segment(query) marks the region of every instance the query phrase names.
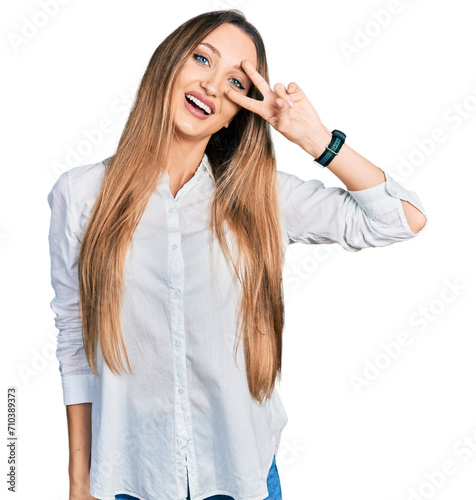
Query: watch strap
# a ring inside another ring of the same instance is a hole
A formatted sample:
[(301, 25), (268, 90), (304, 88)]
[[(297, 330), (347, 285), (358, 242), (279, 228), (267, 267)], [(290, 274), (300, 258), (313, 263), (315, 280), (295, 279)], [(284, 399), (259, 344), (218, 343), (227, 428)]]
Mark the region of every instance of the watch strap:
[(342, 132), (338, 130), (332, 130), (332, 138), (329, 144), (324, 151), (318, 158), (314, 159), (314, 163), (315, 162), (324, 168), (330, 163), (339, 152), (344, 143), (345, 143), (346, 135)]

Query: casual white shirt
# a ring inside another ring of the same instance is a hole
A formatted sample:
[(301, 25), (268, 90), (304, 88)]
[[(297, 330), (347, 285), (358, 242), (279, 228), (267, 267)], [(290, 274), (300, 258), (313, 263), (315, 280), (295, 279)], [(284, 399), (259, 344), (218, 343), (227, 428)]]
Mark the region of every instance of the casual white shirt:
[[(115, 494), (125, 493), (143, 500), (175, 500), (187, 498), (187, 472), (189, 476), (191, 500), (201, 500), (217, 494), (228, 495), (237, 500), (263, 500), (268, 496), (267, 477), (273, 458), (277, 454), (282, 431), (288, 420), (276, 387), (271, 399), (261, 406), (252, 398), (248, 390), (242, 345), (240, 341), (236, 364), (233, 356), (238, 332), (239, 283), (215, 237), (213, 241), (214, 269), (210, 260), (208, 205), (215, 184), (208, 159), (205, 155), (193, 177), (173, 197), (169, 188), (169, 178), (167, 172), (154, 192), (135, 232), (125, 262), (124, 304), (121, 313), (121, 325), (133, 374), (114, 375), (106, 365), (98, 345), (98, 377), (92, 373), (84, 354), (79, 307), (77, 266), (80, 244), (108, 161), (75, 167), (61, 174), (48, 195), (51, 212), (49, 239), (51, 262), (51, 281), (55, 296), (51, 302), (58, 334), (57, 352), (65, 405), (92, 402), (92, 434), (90, 491), (93, 496), (105, 500), (114, 500)], [(386, 182), (365, 190), (348, 191), (338, 187), (325, 188), (318, 179), (306, 180), (278, 170), (279, 203), (283, 230), (283, 247), (296, 242), (309, 244), (338, 243), (348, 251), (387, 245), (415, 237), (405, 217), (400, 199), (407, 200), (426, 214), (417, 195), (400, 185), (385, 172)]]

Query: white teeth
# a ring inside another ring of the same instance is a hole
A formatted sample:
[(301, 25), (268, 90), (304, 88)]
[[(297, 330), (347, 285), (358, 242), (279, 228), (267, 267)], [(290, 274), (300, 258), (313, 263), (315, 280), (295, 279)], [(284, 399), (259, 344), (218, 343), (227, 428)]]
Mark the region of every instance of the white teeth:
[(192, 95), (186, 94), (186, 97), (193, 101), (194, 102), (200, 107), (205, 110), (208, 114), (211, 114), (211, 108), (209, 107), (198, 99)]

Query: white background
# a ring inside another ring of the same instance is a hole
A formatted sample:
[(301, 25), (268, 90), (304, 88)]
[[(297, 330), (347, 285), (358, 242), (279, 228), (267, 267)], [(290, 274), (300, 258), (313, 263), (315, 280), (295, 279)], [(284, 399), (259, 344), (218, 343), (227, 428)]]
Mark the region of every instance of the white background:
[[(286, 311), (282, 380), (279, 390), (289, 418), (277, 457), (284, 499), (424, 500), (468, 500), (476, 495), (476, 432), (474, 295), (475, 271), (472, 258), (475, 166), (473, 155), (476, 104), (475, 33), (470, 1), (456, 0), (450, 2), (361, 0), (252, 2), (248, 0), (224, 0), (163, 2), (147, 0), (51, 1), (12, 1), (2, 16), (2, 148), (0, 241), (2, 361), (4, 402), (10, 385), (18, 387), (18, 499), (45, 498), (64, 500), (68, 495), (68, 453), (66, 417), (55, 350), (57, 333), (49, 305), (52, 297), (47, 236), (50, 214), (46, 196), (61, 172), (77, 165), (98, 162), (113, 154), (140, 79), (156, 46), (181, 23), (200, 12), (237, 7), (261, 31), (267, 50), (271, 83), (295, 81), (304, 89), (326, 126), (344, 131), (349, 145), (419, 195), (431, 222), (419, 237), (383, 248), (371, 248), (353, 254), (336, 245), (293, 245), (287, 252)], [(320, 169), (308, 154), (273, 130), (279, 168), (305, 179), (320, 178), (327, 186), (344, 186), (331, 172)], [(384, 349), (406, 333), (409, 340), (392, 359)], [(2, 474), (7, 472), (6, 438), (1, 458)], [(6, 403), (1, 423), (6, 437)], [(5, 474), (0, 495), (7, 499)], [(359, 390), (353, 381), (359, 379), (366, 382)]]

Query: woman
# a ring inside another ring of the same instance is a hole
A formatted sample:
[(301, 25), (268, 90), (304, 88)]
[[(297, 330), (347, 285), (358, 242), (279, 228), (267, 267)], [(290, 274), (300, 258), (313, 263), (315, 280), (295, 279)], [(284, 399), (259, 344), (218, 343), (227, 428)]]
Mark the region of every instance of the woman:
[[(287, 416), (274, 385), (281, 372), (282, 333), (283, 327), (282, 270), (284, 251), (289, 243), (338, 243), (351, 252), (413, 238), (427, 224), (420, 199), (344, 143), (336, 155), (334, 139), (297, 83), (269, 85), (265, 49), (259, 33), (238, 10), (203, 13), (181, 25), (159, 45), (149, 62), (115, 155), (100, 163), (73, 168), (61, 175), (47, 197), (52, 211), (50, 234), (52, 284), (56, 294), (51, 304), (59, 331), (57, 350), (67, 412), (70, 447), (70, 499), (125, 499), (158, 500), (197, 499), (279, 499), (281, 491), (275, 458)], [(317, 159), (330, 149), (328, 167), (349, 189), (325, 188), (319, 180), (304, 181), (293, 175), (277, 171), (269, 125)]]

